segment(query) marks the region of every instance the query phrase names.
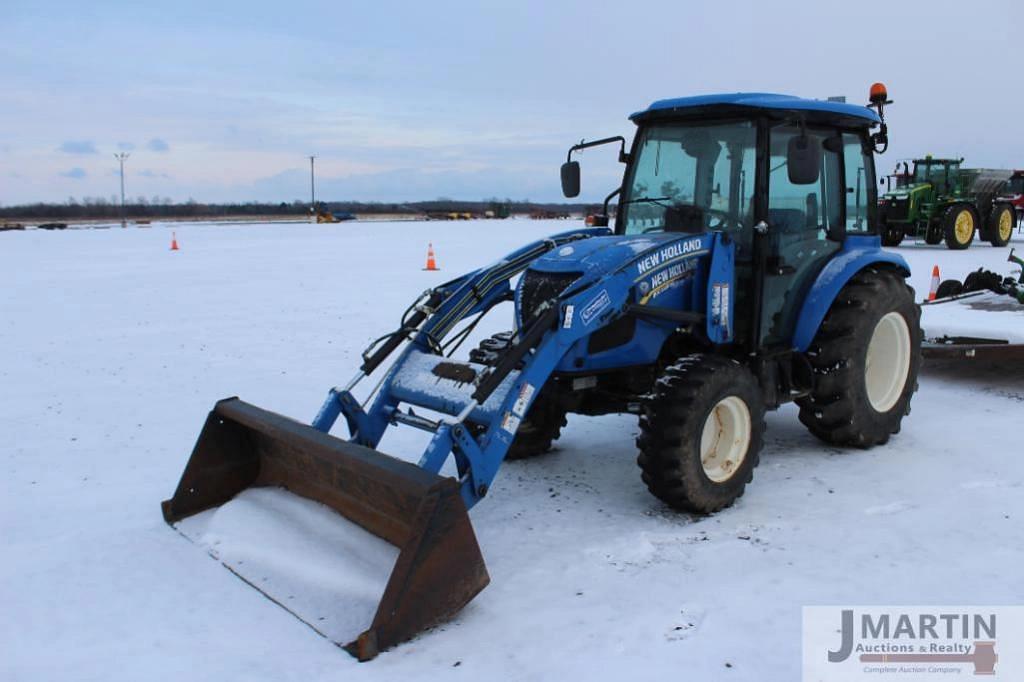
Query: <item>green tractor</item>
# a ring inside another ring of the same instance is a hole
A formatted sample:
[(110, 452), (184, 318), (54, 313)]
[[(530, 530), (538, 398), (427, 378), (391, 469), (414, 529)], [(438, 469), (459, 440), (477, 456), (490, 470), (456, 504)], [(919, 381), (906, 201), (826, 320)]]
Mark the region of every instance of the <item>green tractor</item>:
[(966, 249), (974, 240), (976, 233), (996, 247), (1005, 246), (1010, 240), (1015, 222), (1014, 205), (998, 196), (1011, 175), (1011, 171), (961, 168), (962, 159), (941, 159), (929, 156), (913, 161), (913, 173), (904, 161), (889, 178), (889, 190), (879, 201), (879, 215), (882, 226), (882, 241), (885, 246), (898, 246), (907, 235), (934, 245), (945, 241), (948, 248), (956, 250)]

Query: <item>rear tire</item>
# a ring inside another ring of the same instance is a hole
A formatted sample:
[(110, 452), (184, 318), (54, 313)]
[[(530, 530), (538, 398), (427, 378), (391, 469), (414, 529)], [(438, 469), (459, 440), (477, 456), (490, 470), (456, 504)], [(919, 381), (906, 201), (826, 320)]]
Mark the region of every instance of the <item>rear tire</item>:
[(914, 303), (914, 292), (897, 272), (867, 269), (855, 275), (839, 293), (828, 312), (807, 352), (815, 376), (815, 387), (809, 396), (798, 400), (800, 421), (817, 437), (830, 444), (869, 447), (886, 443), (891, 435), (899, 432), (903, 417), (909, 413), (911, 397), (916, 390), (921, 357), (920, 308)]
[(973, 241), (980, 221), (976, 210), (969, 205), (959, 204), (947, 208), (943, 214), (942, 221), (942, 229), (947, 247), (952, 250), (960, 250), (967, 249)]
[(1007, 245), (1012, 237), (1014, 225), (1014, 211), (1012, 205), (1002, 204), (997, 204), (993, 209), (987, 222), (986, 238), (995, 247), (1003, 247)]
[(673, 508), (693, 512), (708, 514), (732, 505), (743, 493), (757, 464), (763, 441), (765, 408), (758, 383), (749, 369), (730, 359), (718, 356), (696, 354), (682, 358), (663, 370), (643, 408), (637, 445), (640, 451), (637, 461), (642, 471), (642, 479), (651, 493)]

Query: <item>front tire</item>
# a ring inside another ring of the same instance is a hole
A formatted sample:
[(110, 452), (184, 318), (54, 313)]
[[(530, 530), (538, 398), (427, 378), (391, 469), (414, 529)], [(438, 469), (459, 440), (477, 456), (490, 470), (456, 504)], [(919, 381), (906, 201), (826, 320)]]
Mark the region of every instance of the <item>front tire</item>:
[(937, 245), (942, 243), (943, 235), (941, 225), (930, 224), (925, 228), (924, 237), (925, 243), (929, 245)]
[(881, 238), (883, 246), (892, 247), (899, 246), (903, 241), (905, 234), (902, 225), (883, 225)]
[(942, 222), (942, 227), (947, 247), (952, 250), (960, 250), (967, 249), (973, 241), (979, 224), (978, 214), (973, 207), (966, 205), (955, 205), (947, 208), (943, 215)]
[(817, 437), (830, 444), (869, 447), (886, 443), (891, 435), (899, 432), (903, 417), (909, 413), (911, 397), (916, 390), (921, 357), (920, 308), (915, 304), (913, 291), (896, 272), (869, 269), (856, 274), (835, 299), (807, 352), (815, 377), (814, 389), (809, 396), (798, 400), (800, 421)]
[[(508, 460), (527, 459), (547, 452), (552, 449), (553, 442), (560, 437), (561, 429), (567, 425), (566, 415), (567, 411), (558, 391), (556, 383), (552, 380), (541, 390), (516, 432), (512, 443), (504, 459)], [(494, 367), (512, 344), (514, 339), (514, 332), (501, 332), (481, 341), (477, 348), (470, 352), (470, 361), (476, 363)]]
[(730, 359), (718, 356), (697, 354), (684, 357), (666, 368), (658, 379), (640, 417), (640, 434), (636, 442), (640, 452), (637, 462), (642, 471), (642, 478), (651, 493), (673, 508), (705, 514), (716, 512), (733, 504), (743, 493), (757, 463), (763, 442), (765, 408), (758, 383), (749, 369)]

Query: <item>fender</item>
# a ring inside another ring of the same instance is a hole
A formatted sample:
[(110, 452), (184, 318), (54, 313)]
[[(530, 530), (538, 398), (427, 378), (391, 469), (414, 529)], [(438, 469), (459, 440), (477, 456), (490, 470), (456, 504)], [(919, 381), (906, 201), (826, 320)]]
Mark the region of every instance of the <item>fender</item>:
[(910, 276), (910, 268), (904, 258), (881, 248), (879, 235), (858, 235), (847, 237), (840, 251), (829, 261), (816, 278), (801, 307), (793, 338), (793, 347), (800, 352), (806, 351), (830, 307), (838, 294), (853, 276), (865, 268), (875, 264), (882, 264), (893, 266), (905, 277)]

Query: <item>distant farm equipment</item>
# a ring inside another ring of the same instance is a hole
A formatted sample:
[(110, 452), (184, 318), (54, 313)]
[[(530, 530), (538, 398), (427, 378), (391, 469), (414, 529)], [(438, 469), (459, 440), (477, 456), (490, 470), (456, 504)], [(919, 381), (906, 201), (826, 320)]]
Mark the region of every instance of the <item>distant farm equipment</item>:
[(1003, 190), (1001, 198), (1013, 205), (1015, 210), (1017, 221), (1018, 231), (1024, 224), (1024, 170), (1015, 170)]
[(343, 211), (332, 212), (329, 208), (326, 203), (321, 202), (317, 208), (315, 219), (317, 223), (335, 223), (354, 220), (356, 219), (355, 214)]
[(907, 237), (912, 237), (933, 245), (945, 242), (949, 249), (967, 249), (977, 236), (998, 247), (1005, 246), (1009, 241), (1016, 221), (1014, 204), (1000, 196), (1014, 172), (1007, 170), (961, 168), (962, 160), (927, 157), (913, 160), (913, 173), (905, 160), (889, 178), (889, 191), (879, 200), (879, 219), (882, 226), (882, 239), (885, 246), (897, 246)]
[(558, 219), (570, 219), (570, 214), (566, 212), (541, 209), (538, 209), (530, 212), (530, 218), (535, 220)]

